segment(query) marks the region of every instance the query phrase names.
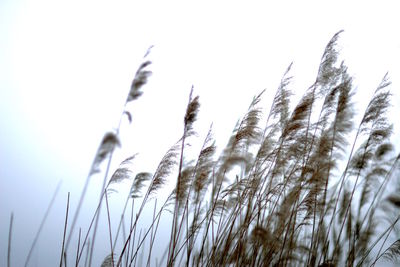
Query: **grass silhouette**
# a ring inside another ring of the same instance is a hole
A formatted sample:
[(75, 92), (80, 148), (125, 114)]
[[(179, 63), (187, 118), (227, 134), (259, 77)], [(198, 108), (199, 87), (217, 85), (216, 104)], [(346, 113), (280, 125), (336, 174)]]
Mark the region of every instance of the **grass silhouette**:
[[(315, 81), (305, 92), (297, 104), (291, 109), (290, 73), (292, 65), (287, 68), (281, 80), (265, 122), (260, 104), (264, 91), (254, 97), (246, 113), (236, 126), (224, 150), (217, 156), (211, 127), (196, 158), (189, 158), (186, 152), (190, 140), (196, 138), (195, 123), (200, 107), (199, 97), (191, 91), (186, 111), (182, 136), (165, 154), (154, 173), (144, 172), (134, 175), (129, 166), (134, 156), (126, 158), (110, 176), (110, 165), (115, 148), (120, 145), (118, 129), (105, 135), (95, 157), (70, 227), (62, 253), (60, 266), (66, 265), (67, 254), (74, 254), (68, 248), (74, 235), (77, 221), (90, 178), (95, 173), (104, 173), (104, 181), (98, 205), (88, 230), (83, 236), (80, 230), (74, 266), (91, 266), (98, 222), (103, 201), (106, 203), (111, 252), (105, 258), (101, 266), (352, 266), (371, 266), (385, 260), (396, 262), (400, 253), (399, 231), (400, 185), (394, 179), (398, 171), (400, 154), (396, 154), (390, 140), (393, 128), (386, 115), (390, 106), (390, 81), (386, 74), (373, 94), (360, 122), (356, 122), (353, 101), (355, 93), (346, 65), (338, 60), (337, 41), (341, 32), (334, 35), (325, 48)], [(132, 180), (132, 185), (118, 226), (111, 224), (107, 194), (113, 185), (124, 180)], [(135, 76), (126, 103), (138, 99), (151, 73), (148, 69), (152, 63), (145, 58)], [(176, 185), (163, 203), (157, 203), (157, 193), (162, 190), (166, 180), (176, 175)], [(162, 216), (171, 222), (169, 229), (169, 243), (156, 242)], [(152, 211), (150, 222), (144, 229), (138, 229), (139, 221), (143, 219), (144, 210)], [(133, 120), (127, 108), (121, 115), (121, 119)], [(154, 254), (161, 249), (165, 254)], [(11, 238), (12, 216), (9, 233)], [(154, 206), (149, 205), (154, 198)]]

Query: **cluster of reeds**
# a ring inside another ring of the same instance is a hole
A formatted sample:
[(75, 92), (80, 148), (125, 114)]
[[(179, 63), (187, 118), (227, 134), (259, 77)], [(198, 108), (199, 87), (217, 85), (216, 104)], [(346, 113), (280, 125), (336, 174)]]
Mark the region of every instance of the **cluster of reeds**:
[[(189, 140), (196, 137), (194, 127), (200, 104), (192, 89), (183, 122), (183, 132), (178, 142), (167, 151), (154, 173), (142, 172), (133, 176), (128, 164), (134, 157), (127, 158), (113, 174), (109, 176), (110, 164), (114, 149), (119, 143), (118, 132), (106, 134), (97, 153), (89, 177), (105, 165), (103, 188), (98, 207), (86, 236), (79, 235), (79, 242), (74, 266), (91, 265), (96, 228), (102, 201), (106, 203), (110, 240), (110, 253), (104, 260), (102, 266), (355, 266), (373, 265), (386, 260), (396, 261), (400, 253), (400, 234), (397, 222), (400, 218), (400, 184), (396, 177), (400, 155), (396, 155), (391, 141), (392, 127), (386, 116), (390, 103), (389, 81), (386, 75), (376, 89), (360, 121), (356, 123), (353, 105), (354, 91), (352, 80), (344, 63), (338, 60), (337, 41), (340, 31), (328, 43), (322, 57), (316, 79), (293, 109), (290, 103), (291, 64), (287, 69), (276, 92), (266, 122), (261, 120), (263, 113), (259, 104), (264, 92), (254, 98), (246, 113), (236, 126), (226, 147), (217, 158), (211, 126), (196, 159), (189, 159), (186, 153)], [(119, 225), (111, 225), (107, 193), (111, 185), (125, 179), (132, 179), (132, 184)], [(150, 73), (147, 69), (151, 61), (145, 61), (140, 67), (133, 82), (127, 103), (137, 98)], [(151, 200), (155, 199), (167, 180), (176, 176), (176, 186), (163, 203), (157, 207), (157, 201), (150, 205)], [(156, 242), (161, 217), (167, 217), (170, 224), (168, 241)], [(60, 265), (66, 265), (67, 251), (86, 188), (72, 222)], [(137, 229), (145, 208), (154, 211), (146, 228)], [(154, 247), (166, 251), (158, 256), (154, 252)], [(123, 115), (131, 121), (131, 114), (126, 110)], [(126, 212), (129, 202), (132, 206), (130, 214)], [(87, 250), (86, 261), (82, 255)]]

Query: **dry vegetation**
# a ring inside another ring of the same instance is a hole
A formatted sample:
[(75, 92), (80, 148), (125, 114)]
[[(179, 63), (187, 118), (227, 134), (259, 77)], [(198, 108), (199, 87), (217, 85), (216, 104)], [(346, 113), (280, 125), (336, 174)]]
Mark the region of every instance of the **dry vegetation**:
[[(105, 205), (108, 217), (110, 252), (101, 266), (342, 266), (368, 266), (387, 261), (396, 262), (400, 253), (400, 230), (397, 223), (400, 218), (400, 183), (396, 179), (399, 157), (390, 141), (393, 127), (386, 117), (390, 102), (390, 83), (386, 75), (378, 85), (360, 121), (355, 121), (353, 104), (354, 96), (352, 81), (343, 62), (338, 62), (337, 41), (340, 31), (328, 43), (322, 57), (316, 79), (291, 111), (290, 66), (284, 74), (265, 121), (261, 121), (262, 115), (260, 104), (263, 93), (254, 98), (246, 113), (237, 125), (225, 149), (217, 157), (211, 127), (195, 160), (186, 157), (187, 144), (195, 135), (194, 125), (200, 106), (198, 96), (190, 95), (185, 116), (182, 137), (165, 154), (154, 173), (142, 172), (134, 176), (129, 167), (134, 156), (126, 159), (111, 176), (110, 165), (115, 147), (119, 145), (119, 132), (106, 133), (98, 150), (78, 206), (70, 224), (70, 230), (60, 258), (60, 266), (66, 265), (66, 254), (76, 254), (75, 261), (67, 265), (91, 266), (93, 249), (101, 204)], [(97, 172), (104, 173), (104, 184), (99, 204), (87, 233), (73, 232), (90, 177)], [(130, 178), (132, 185), (119, 225), (111, 225), (107, 193), (111, 185)], [(141, 95), (141, 90), (151, 73), (148, 69), (151, 63), (145, 60), (137, 72), (126, 102), (131, 102)], [(167, 180), (176, 174), (176, 186), (164, 203), (153, 201)], [(161, 217), (168, 217), (170, 224), (169, 243), (156, 242)], [(154, 213), (146, 228), (137, 229), (146, 208)], [(79, 235), (78, 251), (68, 251), (72, 236)], [(131, 114), (126, 110), (120, 118), (131, 120)], [(154, 247), (164, 250), (164, 254), (156, 255)]]

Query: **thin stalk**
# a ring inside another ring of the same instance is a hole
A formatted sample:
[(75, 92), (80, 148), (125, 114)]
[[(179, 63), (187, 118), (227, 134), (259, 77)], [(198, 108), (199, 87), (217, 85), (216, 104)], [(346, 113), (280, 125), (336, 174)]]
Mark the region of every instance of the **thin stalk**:
[(43, 218), (41, 222), (38, 230), (33, 241), (27, 257), (24, 266), (26, 267), (28, 264), (32, 254), (34, 248), (38, 240), (43, 227), (52, 207), (61, 185), (61, 180), (58, 184), (46, 211)]
[(11, 213), (10, 219), (9, 232), (8, 241), (8, 245), (7, 262), (7, 266), (9, 267), (11, 266), (10, 261), (11, 263), (11, 240), (12, 234), (13, 218), (13, 213)]
[[(153, 238), (153, 227), (151, 227), (150, 242), (149, 253), (147, 262), (147, 266), (150, 266), (151, 255), (153, 244), (154, 239)], [(153, 212), (153, 221), (155, 221), (155, 216), (157, 204), (157, 199), (155, 199), (155, 202)]]
[(67, 203), (66, 214), (65, 218), (64, 231), (63, 236), (62, 247), (60, 259), (60, 263), (59, 266), (62, 267), (63, 258), (64, 250), (65, 241), (67, 226), (68, 219), (69, 207), (70, 196), (70, 192), (68, 192)]
[(76, 255), (75, 267), (78, 267), (78, 257), (80, 248), (81, 232), (81, 228), (79, 228), (78, 241)]
[(172, 225), (171, 236), (170, 247), (168, 255), (168, 266), (172, 266), (174, 262), (170, 262), (170, 259), (174, 258), (174, 252), (176, 244), (177, 234), (178, 215), (179, 211), (179, 207), (178, 194), (179, 194), (178, 190), (182, 174), (184, 148), (186, 136), (186, 125), (185, 127), (183, 137), (182, 136), (181, 152), (178, 171), (178, 176), (176, 190), (175, 202), (174, 215)]
[[(141, 238), (142, 230), (143, 229), (140, 229), (138, 239), (138, 244), (140, 239)], [(134, 266), (136, 266), (137, 258), (135, 258)], [(130, 267), (131, 267), (131, 265), (132, 261), (129, 266)], [(140, 264), (140, 260), (139, 258), (139, 262)], [(133, 241), (134, 243), (134, 240)]]
[[(128, 265), (128, 262), (130, 254), (133, 254), (134, 242), (134, 241), (136, 237), (136, 228), (135, 228), (133, 233), (133, 237), (129, 240), (126, 258), (126, 265)], [(130, 219), (129, 229), (132, 229), (133, 225), (134, 206), (134, 197), (132, 200), (131, 210)], [(124, 240), (126, 240), (125, 226), (124, 228), (123, 226), (123, 230)]]
[[(98, 224), (100, 216), (102, 201), (106, 191), (106, 183), (108, 175), (110, 170), (113, 154), (115, 147), (111, 150), (110, 155), (107, 163), (107, 167), (104, 176), (101, 194), (100, 193), (99, 208), (97, 214), (95, 215), (96, 219), (95, 220), (94, 229), (92, 237), (92, 241), (91, 246), (89, 258), (89, 267), (91, 266), (93, 255), (94, 246), (96, 237)], [(117, 129), (116, 136), (118, 136), (119, 130), (121, 124), (122, 118), (122, 113), (120, 120), (119, 125)]]
[[(86, 254), (84, 266), (86, 267), (87, 265), (88, 260), (89, 256), (90, 249), (90, 245), (91, 241), (90, 243), (90, 237), (87, 242), (86, 249)], [(82, 252), (84, 247), (85, 246), (82, 246)], [(79, 259), (78, 260), (79, 262)]]
[(110, 243), (111, 255), (112, 266), (114, 267), (114, 258), (112, 238), (111, 224), (110, 217), (109, 206), (108, 201), (108, 197), (106, 192), (105, 191), (105, 196), (107, 212), (108, 223)]

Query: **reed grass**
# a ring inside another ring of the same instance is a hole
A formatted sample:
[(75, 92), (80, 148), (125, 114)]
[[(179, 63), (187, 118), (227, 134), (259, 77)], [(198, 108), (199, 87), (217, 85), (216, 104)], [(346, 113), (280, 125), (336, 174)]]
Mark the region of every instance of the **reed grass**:
[[(323, 53), (315, 81), (307, 90), (296, 105), (291, 104), (291, 63), (284, 73), (267, 115), (262, 112), (261, 101), (266, 93), (262, 92), (252, 100), (247, 111), (236, 126), (226, 146), (218, 156), (211, 125), (196, 158), (190, 158), (188, 141), (197, 138), (195, 124), (200, 107), (199, 96), (194, 96), (192, 87), (183, 121), (183, 132), (179, 139), (165, 154), (154, 173), (142, 172), (135, 174), (130, 167), (135, 156), (127, 157), (110, 176), (110, 164), (115, 147), (119, 144), (119, 130), (105, 135), (95, 157), (88, 177), (97, 172), (104, 172), (104, 183), (97, 208), (85, 237), (81, 239), (80, 231), (74, 266), (91, 266), (98, 221), (102, 199), (106, 198), (110, 251), (100, 266), (372, 266), (389, 261), (396, 263), (400, 260), (399, 221), (400, 202), (399, 157), (391, 141), (393, 126), (386, 117), (390, 107), (390, 82), (387, 74), (378, 85), (359, 123), (356, 122), (353, 79), (349, 74), (345, 63), (339, 61), (337, 42), (341, 32), (337, 32), (329, 41)], [(118, 225), (112, 225), (107, 194), (113, 190), (111, 186), (127, 180), (132, 182)], [(147, 70), (151, 63), (146, 59), (137, 72), (125, 103), (138, 99), (151, 72)], [(64, 253), (69, 253), (68, 248), (87, 187), (86, 183), (72, 222)], [(175, 176), (176, 180), (174, 189), (166, 195), (165, 182)], [(125, 116), (131, 122), (132, 116), (126, 105), (120, 120)], [(160, 231), (168, 231), (169, 240), (159, 238)], [(151, 218), (146, 218), (144, 210), (152, 212)], [(86, 250), (86, 261), (81, 257)]]

